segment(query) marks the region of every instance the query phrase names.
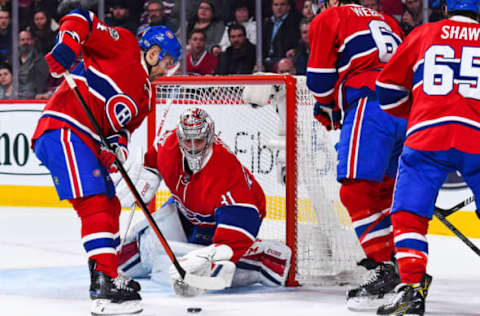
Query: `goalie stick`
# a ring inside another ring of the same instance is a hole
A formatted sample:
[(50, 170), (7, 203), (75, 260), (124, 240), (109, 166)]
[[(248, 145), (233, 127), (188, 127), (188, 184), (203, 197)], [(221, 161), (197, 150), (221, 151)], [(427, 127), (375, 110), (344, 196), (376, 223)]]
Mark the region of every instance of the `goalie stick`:
[(470, 196), (470, 197), (449, 209), (442, 209), (435, 206), (434, 213), (435, 216), (452, 232), (463, 242), (473, 251), (480, 257), (480, 249), (472, 242), (451, 223), (446, 217), (457, 211), (463, 207), (469, 204), (474, 201), (474, 196)]
[(132, 203), (134, 204), (131, 207), (131, 213), (130, 213), (126, 228), (123, 239), (122, 238), (121, 243), (118, 252), (119, 253), (121, 252), (129, 231), (133, 218), (136, 208), (136, 203)]
[[(186, 272), (179, 263), (176, 257), (164, 236), (155, 222), (145, 203), (138, 192), (119, 159), (115, 157), (115, 164), (135, 198), (137, 205), (139, 205), (151, 227), (157, 236), (168, 256), (182, 278), (184, 282), (194, 287), (212, 290), (218, 290), (226, 288), (226, 284), (224, 280), (218, 277), (200, 276), (191, 274)], [(71, 74), (67, 70), (64, 74), (65, 80), (76, 96), (94, 128), (101, 140), (102, 145), (108, 149), (113, 151), (93, 114), (79, 90)]]

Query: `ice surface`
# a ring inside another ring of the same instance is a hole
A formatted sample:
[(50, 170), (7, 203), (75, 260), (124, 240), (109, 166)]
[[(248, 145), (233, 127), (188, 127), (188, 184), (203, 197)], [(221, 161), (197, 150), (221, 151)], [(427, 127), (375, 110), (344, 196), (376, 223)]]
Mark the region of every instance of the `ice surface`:
[[(80, 243), (80, 221), (72, 209), (60, 209), (0, 207), (0, 277), (0, 316), (63, 316), (90, 315), (90, 301), (88, 297), (89, 279), (85, 256)], [(219, 316), (284, 316), (315, 316), (374, 315), (374, 313), (360, 313), (348, 311), (344, 304), (346, 288), (341, 287), (315, 288), (311, 287), (287, 288), (274, 289), (261, 286), (252, 286), (247, 288), (213, 292), (194, 298), (182, 298), (176, 297), (167, 282), (157, 283), (145, 279), (141, 280), (144, 309), (142, 316), (212, 315)], [(434, 277), (427, 302), (427, 315), (457, 316), (480, 315), (480, 258), (455, 237), (429, 236), (430, 246), (430, 257), (428, 271)], [(198, 314), (187, 313), (187, 307), (199, 307), (203, 310)], [(122, 216), (122, 231), (129, 215), (125, 212)], [(135, 214), (135, 220), (142, 219), (143, 214)], [(480, 240), (473, 241), (480, 246)]]

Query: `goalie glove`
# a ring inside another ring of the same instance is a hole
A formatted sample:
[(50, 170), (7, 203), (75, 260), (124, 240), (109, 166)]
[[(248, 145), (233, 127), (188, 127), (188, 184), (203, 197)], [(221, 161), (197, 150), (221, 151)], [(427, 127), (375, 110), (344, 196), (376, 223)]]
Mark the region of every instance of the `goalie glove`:
[[(148, 204), (154, 197), (162, 179), (161, 175), (156, 170), (149, 168), (143, 166), (142, 162), (134, 161), (130, 163), (130, 159), (125, 166), (125, 168), (131, 180), (138, 192), (141, 196), (144, 203)], [(118, 179), (114, 179), (116, 194), (120, 201), (122, 206), (126, 208), (131, 207), (136, 201), (130, 189), (123, 178), (124, 177), (118, 177)]]
[[(230, 260), (233, 255), (233, 251), (229, 246), (222, 244), (213, 244), (211, 245), (197, 250), (193, 250), (183, 257), (179, 258), (179, 262), (183, 269), (188, 273), (200, 276), (211, 276), (221, 278), (225, 280), (226, 287), (230, 287), (236, 268), (235, 264)], [(172, 265), (169, 271), (171, 282), (175, 293), (180, 296), (189, 297), (196, 296), (205, 292), (207, 290), (205, 289), (193, 287), (184, 282), (174, 265)]]
[(342, 115), (341, 111), (338, 107), (331, 105), (323, 105), (318, 102), (316, 102), (314, 106), (314, 116), (328, 131), (333, 130), (338, 130), (341, 126), (341, 119)]

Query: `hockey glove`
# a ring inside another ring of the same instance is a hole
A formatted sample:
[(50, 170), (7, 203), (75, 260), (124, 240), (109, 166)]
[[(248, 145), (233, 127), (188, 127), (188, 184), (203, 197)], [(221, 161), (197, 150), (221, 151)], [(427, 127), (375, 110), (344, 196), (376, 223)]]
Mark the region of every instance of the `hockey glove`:
[(339, 108), (321, 104), (316, 101), (314, 108), (314, 116), (328, 131), (333, 130), (338, 130), (341, 126), (341, 111)]
[(45, 59), (48, 65), (50, 73), (54, 78), (59, 78), (63, 76), (63, 75), (66, 71), (65, 67), (56, 60), (51, 53), (48, 53), (45, 57)]
[(49, 70), (53, 78), (60, 78), (68, 70), (69, 70), (75, 60), (77, 55), (79, 54), (80, 48), (78, 35), (74, 32), (66, 31), (61, 31), (57, 36), (56, 43), (51, 52), (46, 55), (45, 59), (49, 67)]
[[(200, 276), (213, 276), (223, 278), (228, 287), (230, 288), (236, 268), (235, 264), (230, 260), (233, 255), (233, 251), (229, 246), (222, 244), (221, 245), (213, 244), (207, 247), (192, 251), (183, 257), (179, 258), (179, 262), (183, 269), (188, 273)], [(207, 290), (204, 289), (193, 287), (187, 284), (183, 281), (176, 268), (172, 265), (169, 271), (170, 277), (174, 291), (178, 296), (190, 297), (199, 295)]]
[(107, 168), (110, 173), (114, 173), (118, 171), (118, 169), (114, 162), (116, 157), (122, 164), (126, 161), (128, 157), (128, 140), (127, 136), (122, 133), (118, 133), (108, 137), (107, 140), (110, 144), (111, 150), (102, 145), (101, 150), (99, 157), (99, 159), (103, 165)]

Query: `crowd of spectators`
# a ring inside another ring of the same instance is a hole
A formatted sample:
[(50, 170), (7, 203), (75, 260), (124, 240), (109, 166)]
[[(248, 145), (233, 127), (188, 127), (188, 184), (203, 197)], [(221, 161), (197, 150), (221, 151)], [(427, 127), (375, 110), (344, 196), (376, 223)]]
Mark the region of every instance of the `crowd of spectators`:
[[(335, 2), (339, 0), (262, 0), (262, 21), (256, 21), (255, 8), (255, 0), (188, 0), (186, 8), (187, 25), (186, 70), (189, 75), (216, 75), (249, 74), (259, 71), (305, 75), (310, 51), (308, 40), (309, 25), (313, 18), (325, 8), (324, 1)], [(43, 57), (54, 45), (62, 12), (58, 10), (63, 0), (19, 0), (19, 43), (18, 98), (47, 99), (60, 82), (49, 75), (47, 66)], [(165, 25), (180, 37), (180, 0), (106, 0), (104, 20), (107, 25), (125, 27), (138, 37), (151, 25)], [(11, 0), (0, 0), (0, 99), (12, 98), (12, 53)], [(423, 0), (361, 0), (364, 6), (391, 15), (397, 19), (406, 34), (423, 22)], [(441, 9), (434, 6), (428, 10), (429, 21), (436, 21), (444, 18)], [(262, 69), (257, 69), (257, 43), (262, 43)], [(257, 39), (257, 26), (260, 22), (262, 27), (262, 37)]]

